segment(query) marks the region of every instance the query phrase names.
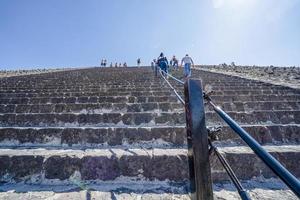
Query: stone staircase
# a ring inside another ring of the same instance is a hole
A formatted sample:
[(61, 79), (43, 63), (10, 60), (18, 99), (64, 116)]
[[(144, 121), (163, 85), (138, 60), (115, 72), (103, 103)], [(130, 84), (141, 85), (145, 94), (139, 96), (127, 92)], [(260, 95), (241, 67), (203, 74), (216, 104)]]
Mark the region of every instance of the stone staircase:
[[(86, 69), (4, 78), (0, 79), (0, 199), (157, 199), (189, 199), (189, 180), (184, 109), (166, 83), (160, 78), (155, 78), (150, 68), (92, 68)], [(248, 131), (296, 176), (300, 178), (300, 130), (300, 90), (294, 89), (198, 70), (193, 73), (194, 77), (203, 79), (204, 85), (210, 84), (215, 92), (211, 98)], [(220, 141), (216, 142), (238, 176), (243, 182), (254, 199), (280, 198), (285, 199), (297, 199), (253, 153), (221, 120), (206, 104), (207, 126), (223, 126)], [(211, 161), (214, 184), (214, 193), (217, 199), (238, 199), (238, 195), (232, 187), (225, 172), (216, 158), (212, 156)], [(171, 81), (183, 97), (183, 87)], [(181, 77), (182, 72), (174, 72), (175, 77)]]

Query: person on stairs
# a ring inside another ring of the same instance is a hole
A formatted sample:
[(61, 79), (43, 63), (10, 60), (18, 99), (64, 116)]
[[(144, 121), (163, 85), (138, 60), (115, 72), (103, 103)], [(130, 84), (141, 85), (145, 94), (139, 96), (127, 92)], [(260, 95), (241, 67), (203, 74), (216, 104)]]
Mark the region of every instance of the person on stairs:
[(194, 63), (191, 57), (187, 54), (186, 55), (186, 56), (182, 58), (181, 64), (181, 68), (184, 62), (184, 77), (187, 78), (191, 76), (191, 66), (195, 67), (194, 66)]
[(157, 63), (161, 70), (166, 73), (165, 76), (167, 76), (166, 74), (168, 73), (167, 68), (168, 70), (168, 61), (166, 57), (165, 57), (163, 53), (161, 53), (157, 60)]
[(140, 67), (141, 61), (141, 59), (139, 57), (137, 60), (137, 66)]
[(172, 58), (172, 67), (175, 68), (173, 69), (177, 71), (178, 69), (178, 61), (176, 57), (175, 58), (175, 54)]

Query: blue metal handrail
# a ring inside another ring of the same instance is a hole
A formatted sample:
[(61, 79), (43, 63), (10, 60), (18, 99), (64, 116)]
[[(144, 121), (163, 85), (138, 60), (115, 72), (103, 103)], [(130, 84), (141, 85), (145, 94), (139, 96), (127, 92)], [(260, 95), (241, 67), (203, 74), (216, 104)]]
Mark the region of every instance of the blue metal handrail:
[(259, 144), (259, 143), (236, 122), (227, 114), (219, 107), (214, 104), (211, 99), (208, 95), (204, 94), (204, 97), (213, 108), (220, 117), (239, 135), (248, 145), (263, 162), (282, 180), (300, 199), (300, 181), (294, 176), (278, 161)]

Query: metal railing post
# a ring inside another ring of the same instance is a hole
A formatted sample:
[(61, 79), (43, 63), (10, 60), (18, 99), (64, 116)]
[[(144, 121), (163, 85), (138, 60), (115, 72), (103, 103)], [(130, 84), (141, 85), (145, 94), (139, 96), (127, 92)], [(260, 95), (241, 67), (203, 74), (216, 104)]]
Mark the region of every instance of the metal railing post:
[(155, 65), (155, 71), (154, 69), (155, 73), (155, 77), (157, 77), (158, 73), (158, 67), (159, 66)]
[(186, 116), (187, 130), (188, 154), (189, 170), (190, 175), (191, 187), (192, 200), (213, 200), (213, 195), (211, 175), (211, 171), (209, 159), (209, 155), (208, 134), (205, 123), (205, 118), (203, 98), (202, 85), (200, 80), (188, 79), (185, 83), (184, 87)]

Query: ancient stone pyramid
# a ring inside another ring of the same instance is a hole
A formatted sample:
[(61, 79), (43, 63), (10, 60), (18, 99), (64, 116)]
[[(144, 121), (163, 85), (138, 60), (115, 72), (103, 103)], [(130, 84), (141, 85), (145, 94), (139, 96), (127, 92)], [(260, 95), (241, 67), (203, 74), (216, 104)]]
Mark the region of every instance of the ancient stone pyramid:
[[(93, 68), (13, 77), (0, 79), (0, 199), (158, 199), (189, 199), (189, 180), (184, 109), (163, 79), (154, 76), (150, 68), (133, 68)], [(215, 92), (211, 98), (248, 131), (270, 152), (296, 176), (300, 178), (300, 90), (214, 73), (197, 70), (192, 75), (203, 80), (203, 85), (210, 84)], [(240, 180), (243, 180), (253, 199), (297, 199), (258, 158), (222, 121), (210, 108), (206, 106), (207, 127), (223, 126), (218, 145)], [(230, 185), (229, 178), (215, 157), (211, 157), (212, 175), (214, 183), (214, 193), (217, 199), (239, 199), (235, 189)], [(183, 87), (170, 80), (180, 92), (183, 97)], [(181, 77), (181, 72), (176, 72), (176, 76)]]

